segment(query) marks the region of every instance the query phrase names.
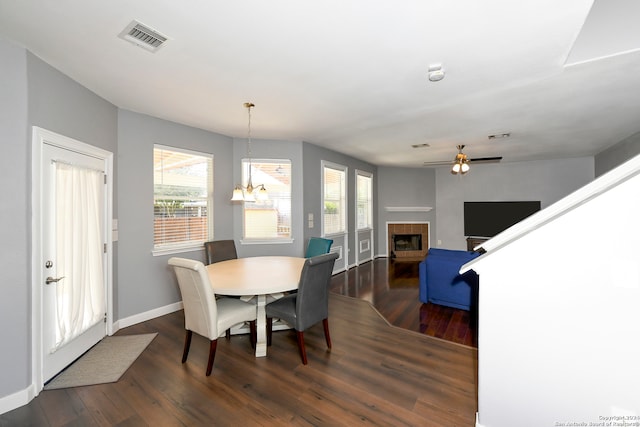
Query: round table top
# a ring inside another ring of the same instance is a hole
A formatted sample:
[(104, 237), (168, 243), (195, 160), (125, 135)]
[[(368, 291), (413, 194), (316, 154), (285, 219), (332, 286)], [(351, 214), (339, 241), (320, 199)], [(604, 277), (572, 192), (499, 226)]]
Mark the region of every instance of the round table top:
[(269, 294), (288, 291), (297, 289), (302, 269), (306, 259), (299, 257), (275, 256), (260, 256), (234, 259), (211, 264), (206, 266), (211, 284), (216, 294), (239, 296)]

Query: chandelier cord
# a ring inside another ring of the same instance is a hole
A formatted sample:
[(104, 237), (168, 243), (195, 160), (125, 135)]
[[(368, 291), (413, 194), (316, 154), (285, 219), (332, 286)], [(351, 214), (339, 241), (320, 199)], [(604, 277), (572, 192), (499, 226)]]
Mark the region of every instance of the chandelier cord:
[(251, 136), (251, 109), (255, 105), (252, 103), (248, 102), (244, 104), (248, 111), (248, 117), (247, 140), (247, 155), (249, 159), (249, 168), (248, 187), (253, 188), (252, 183), (252, 156), (251, 145), (252, 141)]

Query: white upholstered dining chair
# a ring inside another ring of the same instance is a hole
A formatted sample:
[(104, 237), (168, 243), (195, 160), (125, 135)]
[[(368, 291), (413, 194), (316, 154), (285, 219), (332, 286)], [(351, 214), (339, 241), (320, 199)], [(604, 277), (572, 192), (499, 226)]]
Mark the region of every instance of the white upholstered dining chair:
[(167, 262), (175, 271), (183, 301), (184, 309), (186, 335), (182, 363), (186, 362), (193, 332), (210, 339), (210, 347), (208, 363), (206, 373), (207, 377), (211, 374), (217, 346), (217, 339), (233, 326), (245, 322), (249, 322), (250, 328), (250, 339), (253, 347), (256, 339), (256, 306), (235, 298), (216, 297), (211, 286), (205, 266), (202, 262), (184, 258), (172, 257)]

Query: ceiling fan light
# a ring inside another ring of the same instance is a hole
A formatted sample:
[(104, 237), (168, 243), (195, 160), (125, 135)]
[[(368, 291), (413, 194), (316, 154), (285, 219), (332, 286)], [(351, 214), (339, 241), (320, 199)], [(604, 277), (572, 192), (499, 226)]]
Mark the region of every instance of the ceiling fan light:
[(460, 173), (461, 167), (460, 163), (455, 163), (452, 168), (451, 172), (454, 174)]
[(468, 164), (466, 163), (462, 163), (461, 166), (461, 173), (465, 174), (466, 173), (468, 172), (470, 168)]

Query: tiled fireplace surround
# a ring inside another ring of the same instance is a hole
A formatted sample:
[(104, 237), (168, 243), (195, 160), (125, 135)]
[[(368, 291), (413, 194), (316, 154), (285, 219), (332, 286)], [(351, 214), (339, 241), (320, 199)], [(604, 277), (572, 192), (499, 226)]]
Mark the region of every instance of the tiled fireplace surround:
[[(390, 257), (394, 253), (396, 259), (422, 259), (427, 255), (429, 242), (428, 229), (428, 223), (388, 223), (387, 225), (388, 253)], [(393, 236), (396, 234), (422, 234), (422, 250), (418, 251), (393, 251)]]

